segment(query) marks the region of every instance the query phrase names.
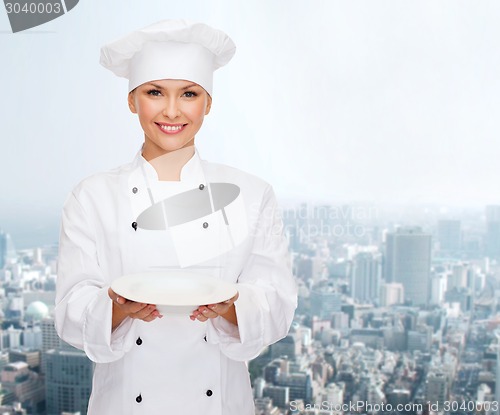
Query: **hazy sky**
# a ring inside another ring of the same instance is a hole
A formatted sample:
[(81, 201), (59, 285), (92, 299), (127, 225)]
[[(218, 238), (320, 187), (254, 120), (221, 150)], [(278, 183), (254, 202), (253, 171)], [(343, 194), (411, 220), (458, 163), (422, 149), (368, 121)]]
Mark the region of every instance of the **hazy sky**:
[(281, 1), (191, 0), (187, 1), (147, 0), (83, 0), (69, 14), (27, 32), (11, 34), (6, 13), (0, 9), (1, 88), (2, 92), (0, 133), (2, 142), (0, 222), (29, 213), (53, 210), (57, 215), (69, 190), (83, 177), (132, 160), (142, 141), (141, 127), (126, 105), (127, 82), (99, 66), (99, 46), (128, 32), (164, 18), (187, 18), (205, 22), (228, 32), (238, 46), (234, 60), (216, 73), (212, 111), (196, 139), (202, 158), (236, 166), (260, 176), (273, 184), (281, 200), (314, 199), (334, 203), (352, 201), (481, 205), (500, 202), (500, 147), (498, 143), (500, 112), (500, 1), (373, 0)]

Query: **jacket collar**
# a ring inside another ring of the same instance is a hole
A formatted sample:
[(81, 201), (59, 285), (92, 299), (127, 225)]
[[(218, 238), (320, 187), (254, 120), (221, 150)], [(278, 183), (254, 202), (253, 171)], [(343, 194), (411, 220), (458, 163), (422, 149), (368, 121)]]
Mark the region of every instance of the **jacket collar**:
[[(202, 184), (206, 184), (205, 177), (202, 166), (202, 162), (197, 149), (195, 146), (195, 151), (193, 157), (182, 167), (180, 177), (180, 182), (190, 183), (191, 182), (196, 183), (196, 185)], [(143, 144), (142, 144), (134, 159), (133, 164), (134, 168), (141, 168), (150, 182), (159, 182), (157, 173), (155, 169), (142, 155)]]

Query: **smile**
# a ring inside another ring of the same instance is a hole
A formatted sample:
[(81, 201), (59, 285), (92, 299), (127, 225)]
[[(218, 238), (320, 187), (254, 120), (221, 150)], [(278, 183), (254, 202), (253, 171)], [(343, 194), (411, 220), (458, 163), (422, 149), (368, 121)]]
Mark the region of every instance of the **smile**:
[(174, 134), (179, 132), (187, 125), (185, 124), (178, 124), (174, 125), (162, 124), (156, 123), (156, 124), (162, 131), (163, 132), (171, 134)]

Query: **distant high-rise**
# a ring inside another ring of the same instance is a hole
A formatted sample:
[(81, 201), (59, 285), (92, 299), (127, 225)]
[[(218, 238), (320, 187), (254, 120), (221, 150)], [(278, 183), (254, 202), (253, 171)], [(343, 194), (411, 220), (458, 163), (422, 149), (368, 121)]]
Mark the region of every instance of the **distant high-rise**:
[(444, 296), (447, 289), (447, 285), (448, 281), (447, 275), (444, 273), (437, 273), (431, 276), (430, 304), (437, 305), (441, 305), (444, 300)]
[(289, 402), (289, 387), (283, 386), (271, 385), (264, 387), (263, 393), (263, 397), (268, 397), (272, 399), (273, 404), (280, 408), (286, 408)]
[(28, 409), (28, 413), (39, 413), (43, 406), (44, 392), (43, 382), (38, 374), (30, 370), (28, 363), (19, 361), (7, 364), (2, 370), (0, 377), (4, 396), (2, 396), (2, 404), (12, 404), (17, 401), (22, 403), (24, 408)]
[(288, 387), (289, 391), (289, 401), (302, 399), (306, 404), (311, 404), (313, 397), (312, 382), (310, 374), (302, 372), (295, 373), (290, 373), (280, 374), (277, 381), (277, 386)]
[(270, 352), (272, 357), (286, 356), (293, 359), (300, 353), (301, 345), (300, 338), (298, 338), (297, 333), (290, 333), (284, 338), (275, 343), (270, 346)]
[(58, 335), (55, 329), (54, 323), (54, 319), (51, 317), (45, 317), (40, 323), (42, 334), (42, 352), (44, 352), (51, 349), (55, 349), (59, 347), (61, 343), (61, 340)]
[(380, 296), (379, 303), (381, 307), (386, 307), (397, 304), (403, 304), (404, 300), (404, 286), (400, 283), (382, 283), (380, 287)]
[(456, 252), (460, 250), (461, 244), (461, 222), (458, 220), (439, 220), (437, 228), (437, 239), (439, 243), (439, 250), (442, 252)]
[(486, 255), (491, 258), (500, 259), (500, 206), (496, 205), (486, 206)]
[(438, 408), (441, 409), (444, 403), (444, 402), (448, 400), (448, 382), (447, 378), (445, 374), (441, 372), (431, 372), (427, 375), (426, 386), (426, 401), (438, 404)]
[(381, 274), (381, 255), (367, 252), (358, 253), (353, 259), (350, 272), (351, 290), (351, 297), (361, 302), (373, 302), (374, 300), (378, 300), (379, 294)]
[(73, 348), (71, 351), (69, 347), (49, 350), (46, 354), (46, 393), (47, 413), (50, 415), (56, 415), (65, 412), (79, 412), (83, 415), (87, 414), (88, 399), (91, 393), (93, 369), (93, 364), (82, 351)]
[(0, 269), (4, 268), (7, 264), (9, 260), (15, 258), (15, 249), (9, 234), (1, 230), (0, 231)]
[[(496, 374), (495, 381), (495, 400), (498, 401), (500, 400), (500, 331), (498, 330), (494, 332), (497, 339), (497, 345), (498, 343), (497, 350)], [(495, 413), (500, 413), (500, 409)]]
[(462, 263), (452, 264), (450, 271), (452, 272), (448, 275), (447, 286), (447, 290), (451, 290), (455, 288), (459, 289), (462, 288), (468, 287), (468, 277), (469, 265)]
[(42, 345), (41, 350), (42, 354), (41, 359), (41, 365), (42, 373), (46, 373), (46, 352), (49, 350), (60, 348), (62, 341), (59, 337), (55, 329), (54, 323), (54, 319), (51, 317), (46, 317), (40, 321), (40, 326), (42, 334)]
[(7, 234), (0, 230), (0, 269), (4, 268), (6, 264), (7, 244)]
[(398, 229), (396, 232), (391, 232), (387, 234), (386, 245), (385, 277), (387, 282), (398, 282), (402, 283), (404, 288), (405, 298), (410, 301), (415, 305), (427, 304), (429, 296), (430, 280), (431, 254), (431, 243), (432, 238), (430, 234), (424, 233), (420, 227), (407, 227)]
[(341, 294), (337, 292), (331, 287), (313, 288), (310, 295), (311, 309), (311, 313), (313, 316), (317, 316), (321, 319), (325, 319), (330, 320), (333, 313), (341, 311), (342, 299)]

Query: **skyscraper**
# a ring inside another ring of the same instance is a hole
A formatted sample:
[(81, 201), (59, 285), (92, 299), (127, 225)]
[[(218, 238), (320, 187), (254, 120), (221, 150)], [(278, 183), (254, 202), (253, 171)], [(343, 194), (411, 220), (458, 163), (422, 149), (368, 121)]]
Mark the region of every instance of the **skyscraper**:
[(448, 400), (448, 380), (445, 374), (441, 372), (437, 371), (432, 371), (428, 373), (426, 381), (426, 401), (438, 404), (438, 408), (441, 409), (444, 402)]
[(41, 362), (41, 367), (42, 373), (46, 373), (46, 352), (49, 350), (60, 348), (62, 341), (59, 337), (55, 329), (54, 323), (54, 319), (51, 317), (47, 317), (40, 321), (40, 326), (42, 334)]
[(57, 415), (63, 412), (79, 412), (83, 415), (87, 414), (87, 406), (92, 386), (93, 363), (87, 357), (84, 352), (67, 346), (66, 348), (60, 348), (47, 351), (46, 356), (46, 395), (47, 411), (48, 415)]
[(380, 306), (385, 307), (390, 306), (396, 304), (402, 304), (404, 301), (404, 286), (400, 283), (382, 283), (380, 287)]
[(350, 271), (351, 291), (351, 297), (361, 302), (371, 302), (377, 299), (378, 301), (381, 275), (381, 258), (380, 254), (375, 254), (367, 252), (360, 252), (353, 259)]
[(0, 229), (0, 269), (4, 268), (4, 267), (6, 263), (7, 241), (6, 234), (2, 231)]
[(15, 249), (9, 234), (1, 230), (0, 231), (0, 269), (4, 268), (7, 264), (10, 259), (14, 259), (16, 254), (15, 253)]
[(437, 228), (437, 239), (439, 243), (439, 250), (443, 252), (456, 252), (460, 249), (461, 243), (461, 222), (458, 220), (439, 220)]
[(385, 276), (387, 282), (397, 282), (402, 283), (404, 288), (405, 298), (410, 301), (415, 305), (427, 304), (429, 296), (430, 280), (431, 252), (431, 235), (423, 232), (420, 227), (403, 227), (394, 232), (387, 233), (386, 246)]
[(317, 316), (321, 319), (331, 319), (333, 313), (341, 311), (342, 299), (341, 294), (337, 292), (334, 288), (330, 286), (324, 287), (317, 287), (312, 289), (310, 295), (311, 309), (311, 313), (313, 316)]
[(500, 206), (496, 205), (491, 205), (486, 207), (486, 255), (491, 258), (500, 259)]

